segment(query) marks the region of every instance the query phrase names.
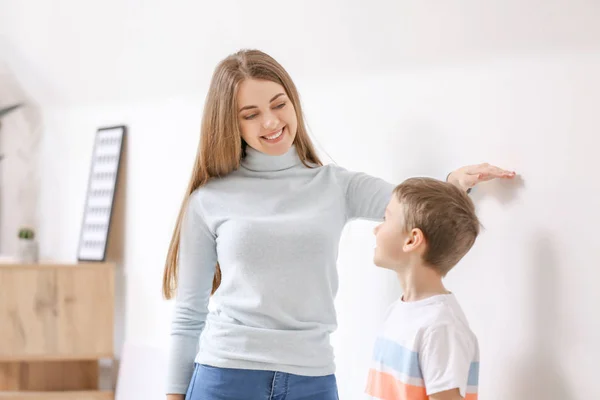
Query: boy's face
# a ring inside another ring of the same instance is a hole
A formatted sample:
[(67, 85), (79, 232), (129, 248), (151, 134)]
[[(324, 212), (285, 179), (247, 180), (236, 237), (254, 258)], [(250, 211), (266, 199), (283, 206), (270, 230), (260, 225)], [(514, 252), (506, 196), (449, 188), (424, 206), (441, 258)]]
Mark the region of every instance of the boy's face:
[(406, 257), (403, 247), (408, 235), (405, 231), (404, 212), (402, 204), (397, 199), (396, 195), (393, 195), (385, 211), (384, 221), (373, 230), (376, 237), (376, 246), (374, 256), (374, 261), (375, 265), (385, 268), (390, 268), (401, 265)]
[(384, 222), (377, 226), (374, 231), (376, 238), (376, 246), (374, 254), (374, 264), (380, 267), (391, 269), (395, 269), (407, 265), (410, 261), (412, 257), (421, 257), (421, 253), (424, 248), (424, 237), (421, 229), (413, 229), (409, 232), (405, 229), (404, 206), (397, 200), (397, 196), (393, 195), (386, 209), (385, 213)]

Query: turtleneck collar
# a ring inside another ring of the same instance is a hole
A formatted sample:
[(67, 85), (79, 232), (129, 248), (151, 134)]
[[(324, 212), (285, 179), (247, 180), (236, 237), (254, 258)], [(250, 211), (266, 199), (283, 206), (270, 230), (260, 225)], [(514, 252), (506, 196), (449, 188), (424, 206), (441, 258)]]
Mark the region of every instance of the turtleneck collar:
[(302, 162), (297, 153), (295, 145), (292, 145), (288, 151), (282, 155), (276, 156), (265, 154), (249, 146), (246, 147), (246, 156), (242, 159), (241, 164), (246, 169), (259, 172), (269, 172), (289, 169), (295, 166), (302, 165)]

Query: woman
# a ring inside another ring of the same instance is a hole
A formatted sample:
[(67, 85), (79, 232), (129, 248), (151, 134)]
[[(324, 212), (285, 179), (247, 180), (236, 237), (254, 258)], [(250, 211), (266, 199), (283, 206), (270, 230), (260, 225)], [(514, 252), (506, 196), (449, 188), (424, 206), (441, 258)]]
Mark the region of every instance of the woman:
[[(274, 59), (259, 51), (241, 51), (223, 60), (215, 70), (205, 105), (200, 144), (191, 179), (173, 236), (166, 263), (163, 290), (166, 298), (176, 297), (168, 370), (167, 398), (171, 400), (191, 399), (230, 400), (326, 400), (338, 398), (330, 336), (336, 327), (334, 300), (338, 287), (336, 264), (340, 236), (345, 223), (356, 218), (380, 220), (395, 185), (365, 174), (351, 172), (334, 165), (323, 166), (307, 133), (297, 91), (289, 75)], [(513, 177), (512, 173), (487, 165), (463, 167), (449, 175), (449, 181), (466, 190), (482, 181), (500, 177)], [(214, 295), (214, 310), (207, 312), (210, 295)]]

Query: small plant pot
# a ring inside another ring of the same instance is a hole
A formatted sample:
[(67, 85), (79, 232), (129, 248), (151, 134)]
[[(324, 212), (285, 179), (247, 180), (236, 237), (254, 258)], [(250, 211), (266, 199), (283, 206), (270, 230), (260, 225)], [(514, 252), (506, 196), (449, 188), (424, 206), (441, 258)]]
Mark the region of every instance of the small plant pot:
[(29, 264), (32, 263), (37, 263), (39, 257), (38, 242), (33, 239), (25, 239), (19, 238), (19, 244), (18, 257), (21, 263)]

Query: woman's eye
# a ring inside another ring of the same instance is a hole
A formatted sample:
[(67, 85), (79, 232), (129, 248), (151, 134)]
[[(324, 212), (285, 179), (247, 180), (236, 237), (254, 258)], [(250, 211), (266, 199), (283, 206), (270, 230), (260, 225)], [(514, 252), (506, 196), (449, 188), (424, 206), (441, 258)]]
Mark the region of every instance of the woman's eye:
[(252, 115), (248, 115), (244, 117), (244, 119), (249, 120), (253, 119), (255, 118), (257, 114), (250, 114)]
[(283, 109), (281, 108), (285, 107), (286, 103), (284, 103), (286, 102), (282, 103), (276, 106), (275, 108), (278, 109)]

